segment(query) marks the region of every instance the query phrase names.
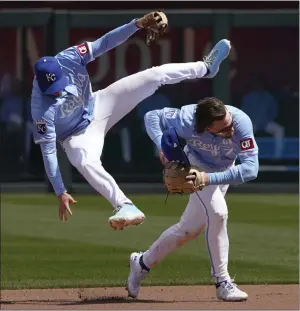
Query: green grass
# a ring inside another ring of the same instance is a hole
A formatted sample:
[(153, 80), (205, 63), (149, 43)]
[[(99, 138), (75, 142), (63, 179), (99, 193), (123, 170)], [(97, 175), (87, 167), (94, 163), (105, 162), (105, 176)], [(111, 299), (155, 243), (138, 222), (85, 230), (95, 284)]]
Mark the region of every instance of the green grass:
[[(146, 250), (165, 229), (178, 221), (185, 207), (187, 197), (176, 196), (170, 197), (166, 205), (164, 203), (165, 196), (157, 195), (149, 196), (143, 195), (131, 197), (134, 201), (147, 215), (145, 223), (139, 227), (131, 227), (121, 232), (111, 230), (107, 224), (107, 219), (111, 214), (110, 204), (97, 195), (77, 196), (78, 204), (73, 207), (73, 216), (68, 223), (59, 222), (56, 198), (51, 195), (5, 195), (1, 199), (1, 283), (3, 289), (24, 288), (37, 288), (91, 286), (125, 286), (128, 273), (128, 257), (132, 251)], [(298, 283), (299, 279), (298, 263), (299, 245), (299, 213), (297, 195), (254, 195), (228, 194), (227, 199), (229, 210), (228, 230), (230, 239), (230, 253), (229, 270), (232, 276), (236, 275), (236, 280), (239, 284), (264, 283)], [(203, 234), (198, 238), (186, 244), (172, 253), (154, 269), (145, 280), (144, 284), (152, 285), (207, 284), (211, 283), (209, 259)]]

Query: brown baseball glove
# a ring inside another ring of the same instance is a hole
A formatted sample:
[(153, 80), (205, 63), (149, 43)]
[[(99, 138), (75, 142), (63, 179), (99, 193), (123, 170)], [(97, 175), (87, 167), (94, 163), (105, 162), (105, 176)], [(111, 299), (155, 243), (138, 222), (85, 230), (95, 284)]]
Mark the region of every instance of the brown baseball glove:
[[(169, 161), (165, 166), (163, 170), (163, 180), (166, 187), (169, 193), (174, 194), (190, 194), (202, 190), (205, 186), (203, 173), (197, 167), (193, 166), (190, 167), (180, 163), (173, 161)], [(195, 180), (187, 180), (186, 177), (191, 175), (195, 175)]]
[(164, 34), (165, 33), (168, 26), (168, 20), (166, 15), (161, 11), (156, 11), (147, 14), (140, 18), (136, 21), (137, 26), (146, 30), (147, 36), (146, 34), (146, 39), (147, 45), (149, 45), (158, 39), (158, 37)]

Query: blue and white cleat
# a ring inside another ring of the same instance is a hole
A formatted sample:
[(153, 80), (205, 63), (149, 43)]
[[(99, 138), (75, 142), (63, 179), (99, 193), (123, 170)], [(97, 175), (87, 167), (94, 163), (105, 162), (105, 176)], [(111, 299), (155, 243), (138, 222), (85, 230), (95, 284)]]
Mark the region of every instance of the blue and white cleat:
[(115, 230), (122, 230), (126, 227), (130, 226), (131, 225), (138, 225), (144, 222), (145, 216), (136, 206), (131, 203), (126, 203), (122, 205), (121, 206), (114, 209), (114, 215), (109, 218), (109, 225)]
[(219, 69), (219, 67), (222, 62), (229, 54), (231, 49), (231, 45), (229, 40), (223, 39), (217, 43), (208, 55), (204, 56), (203, 61), (205, 64), (208, 70), (207, 74), (202, 78), (212, 78), (218, 73)]
[(216, 283), (216, 288), (217, 298), (220, 300), (233, 302), (234, 301), (244, 301), (248, 299), (248, 294), (242, 291), (238, 288), (236, 284), (228, 280), (229, 281), (225, 281), (218, 283)]
[(145, 278), (148, 273), (149, 273), (150, 269), (145, 266), (142, 259), (143, 252), (136, 252), (132, 253), (129, 260), (130, 262), (130, 271), (129, 276), (127, 282), (126, 290), (128, 291), (128, 297), (135, 298), (139, 295), (142, 280)]

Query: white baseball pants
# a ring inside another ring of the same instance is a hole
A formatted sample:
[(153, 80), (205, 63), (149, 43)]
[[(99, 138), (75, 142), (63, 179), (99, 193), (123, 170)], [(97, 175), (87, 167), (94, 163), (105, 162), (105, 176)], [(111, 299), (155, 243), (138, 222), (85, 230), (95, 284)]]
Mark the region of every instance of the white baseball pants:
[[(144, 254), (143, 261), (147, 267), (152, 268), (172, 251), (181, 246), (188, 241), (197, 237), (203, 230), (206, 226), (206, 235), (205, 235), (207, 247), (211, 263), (211, 273), (217, 282), (230, 279), (228, 272), (229, 241), (227, 231), (227, 225), (228, 211), (226, 202), (224, 197), (228, 189), (229, 185), (219, 185), (221, 186), (210, 185), (199, 191), (190, 195), (188, 204), (179, 222), (166, 230), (160, 236)], [(189, 155), (190, 162), (206, 171), (210, 171), (201, 164), (191, 155)]]
[(187, 79), (194, 79), (203, 77), (207, 71), (205, 64), (200, 62), (166, 64), (161, 66), (151, 68), (121, 79), (104, 89), (94, 93), (95, 99), (95, 110), (94, 119), (86, 129), (65, 140), (63, 146), (72, 165), (76, 167), (93, 188), (107, 199), (114, 207), (119, 206), (127, 202), (131, 202), (117, 185), (114, 179), (103, 167), (100, 158), (103, 148), (105, 135), (114, 125), (146, 98), (150, 96), (161, 86), (167, 84), (175, 84)]

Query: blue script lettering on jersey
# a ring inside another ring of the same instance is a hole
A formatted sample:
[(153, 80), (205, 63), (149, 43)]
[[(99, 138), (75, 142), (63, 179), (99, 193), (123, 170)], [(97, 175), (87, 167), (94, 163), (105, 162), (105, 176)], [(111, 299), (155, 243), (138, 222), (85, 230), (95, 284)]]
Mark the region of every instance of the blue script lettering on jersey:
[(228, 105), (225, 106), (233, 116), (234, 128), (235, 129), (234, 136), (230, 139), (226, 139), (212, 134), (206, 131), (198, 135), (194, 129), (195, 124), (194, 117), (194, 112), (197, 105), (185, 105), (174, 114), (174, 108), (165, 108), (161, 110), (154, 110), (146, 114), (145, 121), (147, 132), (159, 149), (161, 142), (162, 130), (172, 127), (176, 128), (178, 135), (186, 140), (188, 152), (192, 153), (198, 161), (206, 164), (215, 171), (221, 171), (231, 166), (239, 155), (240, 157), (258, 155), (258, 148), (254, 138), (251, 119), (242, 111), (235, 107)]

